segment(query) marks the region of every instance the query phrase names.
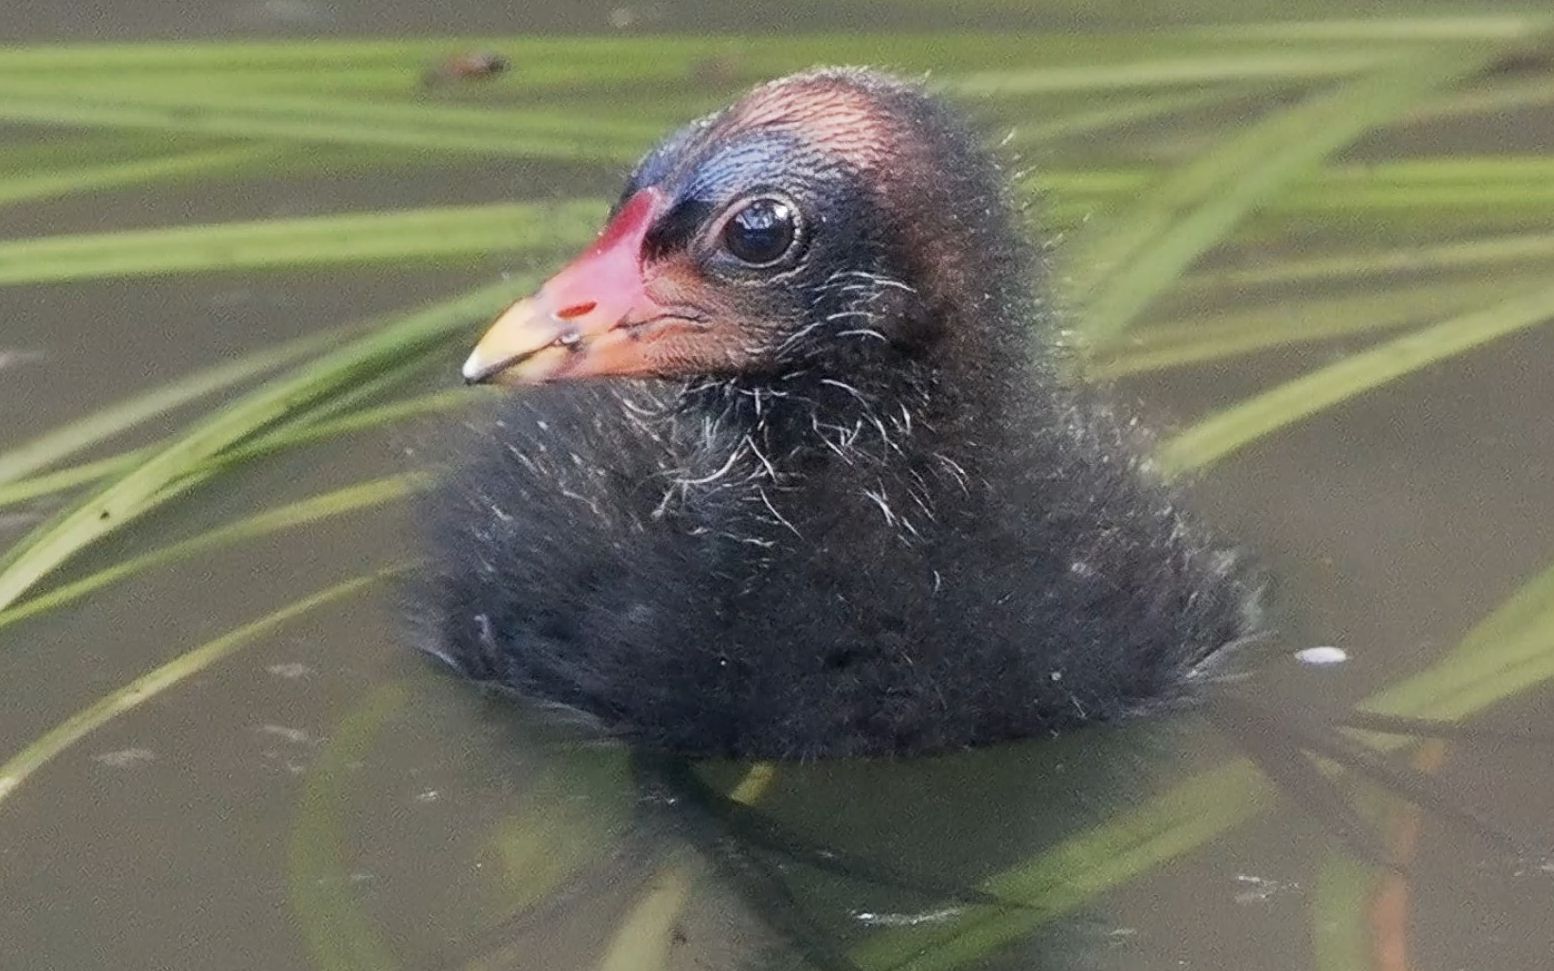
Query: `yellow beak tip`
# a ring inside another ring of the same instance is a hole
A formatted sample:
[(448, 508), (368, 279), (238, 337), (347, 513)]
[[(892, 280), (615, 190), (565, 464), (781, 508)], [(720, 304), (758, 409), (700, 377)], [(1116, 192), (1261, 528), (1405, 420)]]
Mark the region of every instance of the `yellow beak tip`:
[(485, 361), (477, 350), (470, 355), (462, 366), (461, 373), (464, 380), (469, 384), (479, 383), (489, 376), (489, 364)]

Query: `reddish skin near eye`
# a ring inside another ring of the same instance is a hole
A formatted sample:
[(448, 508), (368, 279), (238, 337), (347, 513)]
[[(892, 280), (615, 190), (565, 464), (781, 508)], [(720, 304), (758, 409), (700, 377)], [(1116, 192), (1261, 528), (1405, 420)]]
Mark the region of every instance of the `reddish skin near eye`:
[(463, 369), (466, 380), (510, 384), (590, 376), (638, 374), (648, 368), (644, 342), (661, 338), (660, 328), (645, 326), (662, 319), (670, 330), (678, 320), (649, 295), (645, 286), (641, 253), (645, 237), (663, 210), (666, 201), (660, 191), (651, 187), (637, 193), (625, 203), (591, 246), (543, 285), (535, 295), (513, 305), (501, 315), (478, 344)]

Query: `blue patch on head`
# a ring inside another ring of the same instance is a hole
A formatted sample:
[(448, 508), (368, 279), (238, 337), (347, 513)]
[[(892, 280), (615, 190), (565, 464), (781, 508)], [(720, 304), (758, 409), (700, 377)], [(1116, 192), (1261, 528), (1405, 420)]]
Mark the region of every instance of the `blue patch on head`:
[(700, 122), (681, 128), (648, 154), (639, 164), (622, 193), (622, 200), (648, 186), (656, 186), (669, 194), (674, 201), (693, 201), (717, 206), (756, 188), (785, 188), (796, 181), (804, 181), (817, 153), (801, 138), (789, 132), (744, 132), (727, 141), (697, 139), (708, 131)]
[(812, 152), (802, 139), (785, 132), (759, 132), (746, 135), (726, 143), (712, 145), (690, 172), (688, 181), (678, 188), (678, 195), (712, 203), (725, 201), (756, 188), (788, 188), (783, 184), (804, 177), (802, 161)]

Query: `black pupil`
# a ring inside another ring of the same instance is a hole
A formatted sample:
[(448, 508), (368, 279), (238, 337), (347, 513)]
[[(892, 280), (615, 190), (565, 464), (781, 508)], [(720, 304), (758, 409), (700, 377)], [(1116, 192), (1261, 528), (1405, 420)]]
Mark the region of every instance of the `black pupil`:
[(760, 199), (749, 204), (727, 222), (723, 231), (724, 243), (730, 253), (743, 262), (757, 265), (770, 263), (779, 259), (786, 253), (794, 238), (794, 217), (792, 209), (787, 205), (774, 199)]

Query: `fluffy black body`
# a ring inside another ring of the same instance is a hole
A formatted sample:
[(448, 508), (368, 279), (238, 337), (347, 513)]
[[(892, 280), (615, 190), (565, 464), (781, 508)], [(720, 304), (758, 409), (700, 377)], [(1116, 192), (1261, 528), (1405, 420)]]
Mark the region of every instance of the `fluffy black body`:
[[(1231, 552), (1191, 523), (1145, 461), (1140, 433), (1059, 376), (1049, 314), (1037, 297), (1042, 267), (1019, 237), (998, 169), (949, 110), (912, 88), (865, 73), (809, 74), (861, 92), (920, 138), (889, 190), (835, 202), (815, 271), (787, 280), (785, 300), (800, 299), (803, 319), (788, 320), (761, 367), (674, 382), (550, 385), (515, 394), (476, 442), (482, 456), (459, 472), (427, 507), (435, 558), (417, 595), (420, 643), (469, 675), (592, 715), (607, 729), (677, 752), (790, 758), (940, 751), (1047, 732), (1183, 698), (1212, 656), (1257, 634), (1256, 587)], [(695, 165), (721, 121), (716, 117), (672, 138), (633, 178)], [(829, 184), (865, 183), (867, 173), (840, 171)]]

